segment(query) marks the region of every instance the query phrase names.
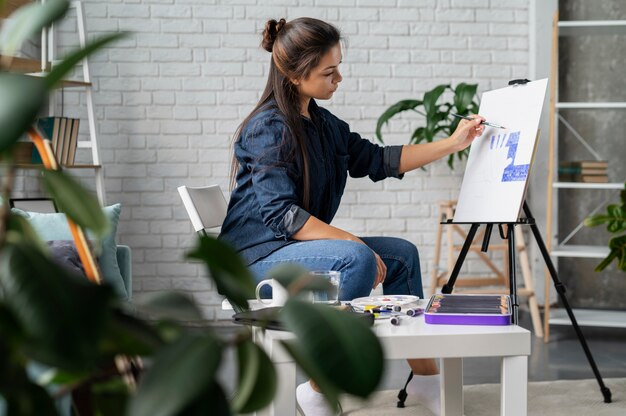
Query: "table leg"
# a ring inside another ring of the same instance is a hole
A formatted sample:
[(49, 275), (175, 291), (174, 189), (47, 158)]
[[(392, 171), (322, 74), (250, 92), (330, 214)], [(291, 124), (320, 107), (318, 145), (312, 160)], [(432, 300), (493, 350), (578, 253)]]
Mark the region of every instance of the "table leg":
[(257, 416), (283, 416), (296, 415), (296, 396), (295, 392), (296, 386), (296, 367), (295, 363), (281, 363), (274, 364), (277, 374), (277, 390), (273, 402), (266, 408), (256, 413)]
[(501, 371), (501, 416), (527, 416), (527, 406), (528, 356), (512, 356), (502, 358)]
[(463, 358), (443, 358), (440, 365), (441, 377), (441, 416), (462, 416), (463, 412)]

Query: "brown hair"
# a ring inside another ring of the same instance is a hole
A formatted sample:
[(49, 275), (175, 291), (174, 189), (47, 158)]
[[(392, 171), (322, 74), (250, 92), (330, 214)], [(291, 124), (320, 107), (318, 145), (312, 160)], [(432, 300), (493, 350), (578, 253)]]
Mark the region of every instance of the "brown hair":
[[(310, 192), (309, 165), (305, 134), (300, 112), (300, 102), (298, 92), (291, 79), (307, 79), (312, 69), (318, 65), (322, 57), (341, 40), (341, 33), (333, 25), (314, 18), (298, 18), (288, 22), (284, 19), (267, 21), (265, 26), (261, 46), (272, 54), (267, 84), (261, 98), (252, 111), (237, 128), (233, 140), (238, 140), (243, 128), (253, 116), (266, 107), (270, 101), (274, 100), (279, 113), (283, 116), (287, 131), (283, 132), (283, 142), (280, 146), (288, 146), (288, 162), (300, 157), (303, 165), (303, 209), (309, 209)], [(234, 155), (231, 170), (231, 189), (234, 185), (238, 164)]]

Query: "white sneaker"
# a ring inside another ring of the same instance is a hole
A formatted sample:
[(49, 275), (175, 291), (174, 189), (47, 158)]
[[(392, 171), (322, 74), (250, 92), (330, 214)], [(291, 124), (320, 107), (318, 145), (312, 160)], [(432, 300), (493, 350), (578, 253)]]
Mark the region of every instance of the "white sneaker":
[(341, 415), (341, 407), (336, 414), (328, 404), (323, 394), (316, 391), (312, 388), (311, 384), (308, 381), (299, 385), (296, 390), (296, 403), (298, 411), (304, 416), (332, 416)]

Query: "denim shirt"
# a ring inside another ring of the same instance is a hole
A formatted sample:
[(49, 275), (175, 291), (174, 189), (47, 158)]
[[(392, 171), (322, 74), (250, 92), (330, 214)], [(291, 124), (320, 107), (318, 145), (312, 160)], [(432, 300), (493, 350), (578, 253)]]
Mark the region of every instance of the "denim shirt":
[(302, 117), (305, 132), (309, 161), (310, 199), (308, 211), (303, 208), (303, 167), (299, 156), (292, 162), (288, 162), (289, 147), (281, 146), (287, 133), (283, 117), (273, 102), (268, 103), (265, 109), (259, 112), (243, 127), (240, 135), (234, 144), (234, 154), (239, 164), (236, 180), (236, 186), (231, 195), (227, 213), (219, 238), (231, 244), (249, 265), (270, 254), (280, 248), (296, 241), (291, 238), (306, 222), (311, 215), (329, 224), (337, 212), (346, 183), (348, 173), (355, 178), (369, 176), (371, 180), (378, 181), (388, 177), (402, 178), (399, 167), (402, 146), (379, 146), (350, 131), (348, 124), (334, 116), (311, 100), (309, 111), (311, 119)]

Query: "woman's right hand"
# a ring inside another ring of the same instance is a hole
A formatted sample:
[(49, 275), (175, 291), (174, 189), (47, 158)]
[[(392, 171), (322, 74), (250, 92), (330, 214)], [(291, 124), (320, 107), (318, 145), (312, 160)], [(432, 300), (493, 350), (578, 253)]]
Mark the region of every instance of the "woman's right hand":
[(455, 152), (463, 150), (471, 145), (472, 141), (476, 138), (481, 136), (484, 131), (485, 127), (482, 123), (487, 120), (479, 115), (471, 115), (472, 119), (471, 120), (463, 119), (460, 121), (456, 129), (450, 137)]

